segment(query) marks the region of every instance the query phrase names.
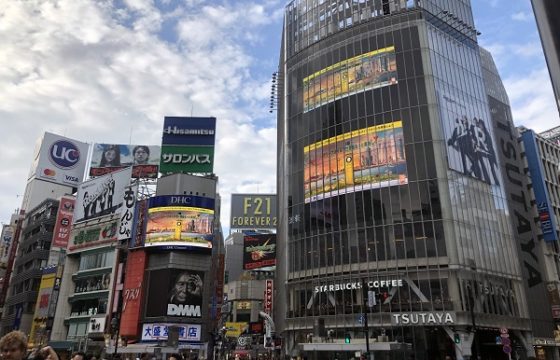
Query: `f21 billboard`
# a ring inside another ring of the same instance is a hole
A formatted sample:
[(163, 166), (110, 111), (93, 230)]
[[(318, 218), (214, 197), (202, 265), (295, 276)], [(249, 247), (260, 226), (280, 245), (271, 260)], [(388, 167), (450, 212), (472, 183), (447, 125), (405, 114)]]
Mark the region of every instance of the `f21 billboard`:
[(89, 173), (91, 177), (98, 177), (124, 168), (128, 166), (133, 166), (132, 177), (137, 178), (157, 178), (161, 153), (160, 146), (142, 145), (104, 144), (94, 144)]
[(144, 246), (157, 246), (171, 249), (198, 248), (212, 249), (214, 218), (214, 199), (196, 196), (157, 196), (149, 199), (149, 208), (147, 214), (146, 232)]
[(276, 234), (258, 234), (254, 235), (244, 235), (243, 258), (243, 266), (244, 270), (252, 270), (262, 268), (271, 267), (276, 265)]
[(159, 317), (164, 316), (182, 318), (202, 318), (203, 314), (204, 273), (200, 271), (177, 269), (162, 269), (149, 272), (149, 287), (147, 296), (146, 317)]
[(40, 144), (36, 147), (35, 156), (29, 176), (55, 183), (75, 187), (83, 180), (88, 152), (89, 146), (88, 144), (54, 134), (46, 132), (40, 141)]

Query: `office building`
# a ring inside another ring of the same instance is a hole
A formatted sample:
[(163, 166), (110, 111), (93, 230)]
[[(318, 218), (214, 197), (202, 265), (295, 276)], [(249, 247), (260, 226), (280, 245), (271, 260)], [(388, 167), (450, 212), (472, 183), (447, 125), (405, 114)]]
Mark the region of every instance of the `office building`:
[[(412, 350), (416, 359), (468, 358), (478, 355), (495, 360), (514, 350), (523, 357), (535, 355), (534, 338), (551, 338), (554, 330), (549, 308), (530, 308), (547, 294), (543, 281), (533, 288), (528, 265), (541, 272), (542, 262), (528, 264), (523, 235), (516, 233), (519, 219), (510, 211), (509, 178), (502, 173), (501, 144), (494, 141), (496, 133), (490, 107), (470, 1), (365, 0), (357, 2), (291, 2), (286, 7), (278, 76), (278, 194), (279, 208), (277, 284), (287, 284), (273, 312), (285, 355), (330, 359), (348, 359), (357, 352), (391, 353), (398, 358), (407, 358)], [(494, 345), (502, 333), (507, 339), (501, 347)], [(536, 239), (536, 229), (529, 227), (529, 234)]]

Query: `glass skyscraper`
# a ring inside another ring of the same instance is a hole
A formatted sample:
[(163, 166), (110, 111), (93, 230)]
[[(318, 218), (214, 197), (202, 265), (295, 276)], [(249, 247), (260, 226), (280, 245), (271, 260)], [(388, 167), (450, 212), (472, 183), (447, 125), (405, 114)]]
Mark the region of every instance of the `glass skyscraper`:
[[(278, 333), (283, 339), (283, 350), (287, 355), (321, 359), (348, 359), (369, 349), (377, 358), (422, 359), (468, 358), (477, 353), (484, 359), (506, 359), (510, 350), (522, 358), (533, 355), (534, 316), (527, 296), (546, 296), (543, 283), (534, 293), (525, 281), (527, 274), (510, 207), (491, 115), (469, 0), (295, 0), (286, 6), (278, 79), (278, 194), (280, 207), (278, 235), (278, 283), (286, 286), (279, 296), (275, 311)], [(541, 331), (552, 336), (552, 325), (548, 324)], [(497, 347), (497, 339), (509, 339)]]

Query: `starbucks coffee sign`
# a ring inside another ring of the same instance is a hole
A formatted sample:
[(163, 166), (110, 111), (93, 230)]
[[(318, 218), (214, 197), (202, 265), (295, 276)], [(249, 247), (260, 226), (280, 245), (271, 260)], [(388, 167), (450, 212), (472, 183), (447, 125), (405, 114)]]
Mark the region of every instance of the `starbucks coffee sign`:
[[(316, 293), (337, 291), (362, 289), (362, 282), (348, 282), (346, 283), (340, 283), (324, 285), (315, 286), (314, 291)], [(403, 287), (403, 279), (389, 279), (387, 280), (370, 280), (365, 283), (368, 289), (388, 288), (395, 287)]]
[(452, 312), (411, 312), (409, 313), (396, 313), (392, 314), (391, 321), (392, 325), (410, 326), (439, 325), (450, 325), (456, 323), (456, 314)]

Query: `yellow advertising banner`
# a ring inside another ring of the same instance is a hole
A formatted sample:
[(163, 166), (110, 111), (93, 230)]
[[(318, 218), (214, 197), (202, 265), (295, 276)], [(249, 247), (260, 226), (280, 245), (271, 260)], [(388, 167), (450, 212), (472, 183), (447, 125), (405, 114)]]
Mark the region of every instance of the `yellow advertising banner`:
[(246, 322), (227, 322), (225, 323), (226, 331), (225, 335), (228, 337), (239, 337), (248, 327), (248, 323)]

